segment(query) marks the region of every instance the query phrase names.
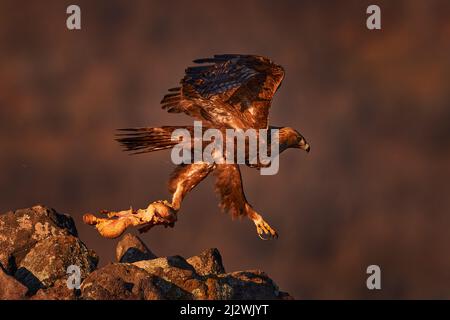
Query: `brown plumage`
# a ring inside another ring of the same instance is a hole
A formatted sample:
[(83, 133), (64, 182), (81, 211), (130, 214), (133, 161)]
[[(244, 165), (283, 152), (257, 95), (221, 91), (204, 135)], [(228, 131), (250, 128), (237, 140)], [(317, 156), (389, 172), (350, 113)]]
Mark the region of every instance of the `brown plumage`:
[[(170, 89), (161, 101), (162, 107), (170, 113), (184, 113), (202, 122), (204, 128), (216, 128), (223, 131), (228, 128), (237, 129), (258, 129), (279, 128), (280, 153), (288, 148), (298, 148), (309, 151), (309, 146), (300, 133), (289, 127), (272, 127), (268, 125), (268, 116), (273, 96), (279, 87), (284, 77), (284, 69), (265, 57), (253, 55), (230, 54), (214, 55), (214, 57), (194, 60), (199, 65), (187, 68), (184, 77), (181, 81), (181, 86)], [(235, 216), (247, 216), (256, 224), (258, 235), (277, 237), (277, 233), (269, 226), (247, 201), (243, 189), (239, 164), (218, 164), (202, 162), (177, 166), (169, 181), (169, 190), (172, 194), (172, 207), (178, 211), (184, 196), (213, 171), (216, 176), (216, 191), (221, 195), (221, 208)], [(117, 140), (131, 153), (144, 153), (171, 148), (179, 142), (170, 140), (173, 130), (184, 128), (193, 133), (193, 126), (164, 126), (157, 128), (138, 128), (122, 129)], [(251, 166), (261, 168), (260, 164)]]

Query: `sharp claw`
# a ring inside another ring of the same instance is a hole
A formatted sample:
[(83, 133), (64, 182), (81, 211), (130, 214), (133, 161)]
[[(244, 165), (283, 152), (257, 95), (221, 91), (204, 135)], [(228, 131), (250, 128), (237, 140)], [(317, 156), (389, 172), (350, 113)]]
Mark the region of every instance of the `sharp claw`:
[(258, 232), (258, 237), (262, 240), (266, 241), (270, 239), (269, 238), (265, 238), (259, 233)]
[[(264, 221), (261, 222), (256, 225), (257, 229), (257, 233), (259, 238), (263, 240), (276, 239), (278, 239), (278, 233), (274, 230)], [(268, 237), (263, 237), (266, 236)]]

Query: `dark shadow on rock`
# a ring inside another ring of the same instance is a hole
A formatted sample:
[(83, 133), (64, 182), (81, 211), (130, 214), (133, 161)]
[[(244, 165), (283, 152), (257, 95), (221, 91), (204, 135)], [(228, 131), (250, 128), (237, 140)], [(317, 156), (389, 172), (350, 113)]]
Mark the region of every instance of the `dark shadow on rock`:
[(145, 244), (140, 238), (127, 232), (118, 243), (116, 247), (116, 258), (118, 262), (125, 263), (131, 263), (144, 260), (148, 260), (153, 259), (157, 257)]
[(158, 276), (153, 276), (152, 278), (152, 282), (155, 286), (161, 290), (163, 294), (165, 299), (172, 300), (182, 299), (183, 300), (192, 300), (194, 299), (194, 295), (179, 286), (164, 279)]
[(187, 262), (184, 258), (178, 255), (174, 255), (176, 256), (171, 256), (167, 257), (167, 261), (169, 266), (192, 271), (195, 272), (195, 271), (194, 267)]
[(23, 267), (20, 267), (15, 273), (14, 277), (20, 282), (28, 288), (28, 295), (32, 295), (34, 294), (40, 289), (44, 287), (41, 281), (32, 273), (27, 269)]
[(123, 255), (119, 261), (119, 262), (124, 263), (131, 263), (143, 260), (148, 260), (152, 258), (149, 254), (140, 250), (136, 248), (129, 248)]
[(9, 270), (10, 273), (13, 274), (17, 271), (17, 266), (15, 256), (10, 256), (8, 259), (7, 265), (6, 268), (2, 268), (6, 270), (4, 271), (7, 272)]

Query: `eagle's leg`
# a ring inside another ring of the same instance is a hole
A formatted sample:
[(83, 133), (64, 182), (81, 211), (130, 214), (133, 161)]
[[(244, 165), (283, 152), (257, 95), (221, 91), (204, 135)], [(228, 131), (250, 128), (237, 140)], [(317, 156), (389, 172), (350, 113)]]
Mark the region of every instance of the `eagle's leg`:
[(247, 202), (246, 206), (247, 216), (252, 220), (256, 227), (258, 236), (263, 240), (267, 240), (270, 238), (278, 238), (278, 234), (276, 230), (269, 225), (263, 218), (260, 214), (258, 214)]
[(233, 217), (246, 216), (251, 220), (252, 220), (256, 227), (258, 236), (265, 241), (269, 238), (278, 238), (278, 233), (263, 219), (261, 215), (257, 213), (247, 201), (243, 188), (241, 175), (239, 167), (237, 164), (218, 164), (215, 170), (216, 178), (217, 176), (216, 185), (216, 190), (221, 196), (221, 208), (232, 213)]
[(210, 172), (215, 168), (215, 164), (207, 163), (203, 162), (193, 163), (194, 164), (181, 165), (177, 166), (170, 178), (169, 183), (169, 192), (172, 193), (172, 201), (171, 205), (173, 209), (177, 211), (180, 209), (182, 200), (183, 200), (187, 193), (197, 186), (203, 179), (207, 177)]

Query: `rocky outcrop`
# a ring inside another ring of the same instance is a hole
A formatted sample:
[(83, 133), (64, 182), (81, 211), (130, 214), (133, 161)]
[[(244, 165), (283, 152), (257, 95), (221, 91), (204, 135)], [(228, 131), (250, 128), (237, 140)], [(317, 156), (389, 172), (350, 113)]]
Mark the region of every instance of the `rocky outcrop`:
[(8, 273), (14, 273), (21, 261), (36, 243), (50, 236), (67, 235), (77, 236), (77, 232), (73, 219), (68, 215), (57, 213), (55, 210), (39, 205), (29, 208), (8, 212), (0, 216), (0, 263)]
[[(192, 299), (285, 299), (292, 298), (286, 293), (280, 292), (276, 284), (262, 271), (254, 270), (226, 273), (218, 249), (209, 249), (196, 256), (186, 259), (180, 256), (158, 257), (136, 236), (126, 233), (116, 247), (116, 262), (97, 269), (98, 257), (95, 252), (89, 250), (77, 236), (75, 225), (70, 216), (58, 213), (54, 210), (39, 205), (32, 208), (9, 212), (0, 216), (0, 299), (67, 300), (81, 299), (90, 300), (106, 300), (119, 299), (123, 300)], [(79, 269), (78, 286), (69, 280), (73, 274), (68, 274), (68, 269), (75, 266)]]
[(163, 298), (157, 285), (156, 277), (137, 267), (129, 264), (113, 263), (95, 271), (86, 278), (81, 287), (81, 299), (108, 300), (117, 299), (124, 300), (159, 299)]

